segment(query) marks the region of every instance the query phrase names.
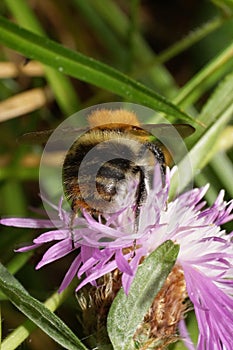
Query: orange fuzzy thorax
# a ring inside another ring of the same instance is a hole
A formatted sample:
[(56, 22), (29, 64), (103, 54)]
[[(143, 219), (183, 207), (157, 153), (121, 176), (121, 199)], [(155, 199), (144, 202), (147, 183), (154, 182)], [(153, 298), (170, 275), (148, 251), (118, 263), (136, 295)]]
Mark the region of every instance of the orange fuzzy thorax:
[(116, 124), (125, 124), (129, 125), (140, 126), (140, 124), (135, 113), (131, 111), (127, 111), (122, 109), (114, 110), (100, 109), (90, 113), (92, 114), (88, 117), (88, 121), (91, 128), (97, 127), (101, 127), (101, 125)]

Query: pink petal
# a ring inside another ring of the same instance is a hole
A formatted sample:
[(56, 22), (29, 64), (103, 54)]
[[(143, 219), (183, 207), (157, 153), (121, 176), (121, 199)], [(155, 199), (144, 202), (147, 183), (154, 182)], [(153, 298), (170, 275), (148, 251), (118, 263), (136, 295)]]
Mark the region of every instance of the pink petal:
[(221, 349), (220, 344), (226, 347), (226, 349), (233, 349), (232, 327), (233, 323), (233, 298), (229, 296), (214, 283), (211, 278), (205, 275), (199, 270), (193, 267), (183, 266), (184, 270), (187, 289), (190, 298), (193, 303), (200, 333), (197, 349), (200, 350), (205, 349)]
[(63, 257), (68, 254), (72, 251), (72, 241), (69, 237), (68, 239), (63, 240), (55, 244), (50, 248), (47, 250), (42, 259), (36, 267), (36, 269), (38, 269), (45, 265), (50, 263)]
[(27, 228), (52, 228), (56, 226), (54, 225), (61, 225), (61, 222), (59, 221), (54, 223), (49, 220), (42, 219), (22, 218), (4, 218), (0, 220), (0, 224), (8, 226), (18, 227)]
[(34, 245), (27, 246), (21, 247), (23, 248), (19, 248), (13, 251), (17, 252), (26, 252), (37, 248), (42, 245), (40, 244), (32, 244)]
[(189, 334), (184, 320), (181, 320), (179, 323), (179, 331), (182, 338), (183, 343), (184, 343), (188, 350), (194, 350), (196, 349), (191, 339)]
[(96, 280), (100, 277), (112, 271), (117, 267), (116, 264), (115, 260), (112, 261), (105, 265), (102, 269), (96, 270), (87, 277), (80, 283), (76, 289), (76, 291), (80, 290), (83, 286)]
[(72, 263), (65, 276), (59, 288), (59, 293), (63, 291), (71, 282), (75, 276), (81, 264), (81, 257), (82, 256), (78, 255), (77, 256)]
[(71, 235), (69, 231), (64, 229), (65, 230), (59, 230), (49, 231), (42, 234), (33, 240), (34, 243), (39, 244), (50, 242), (54, 240), (60, 240), (64, 239), (71, 238)]
[(128, 295), (130, 288), (131, 285), (138, 267), (141, 257), (145, 254), (144, 249), (140, 249), (136, 251), (135, 255), (130, 262), (130, 265), (133, 272), (133, 274), (129, 275), (130, 274), (123, 273), (122, 278), (122, 284), (125, 294)]
[(115, 259), (119, 270), (131, 276), (133, 275), (133, 272), (128, 262), (125, 258), (123, 254), (121, 249), (120, 249), (118, 250), (117, 250)]

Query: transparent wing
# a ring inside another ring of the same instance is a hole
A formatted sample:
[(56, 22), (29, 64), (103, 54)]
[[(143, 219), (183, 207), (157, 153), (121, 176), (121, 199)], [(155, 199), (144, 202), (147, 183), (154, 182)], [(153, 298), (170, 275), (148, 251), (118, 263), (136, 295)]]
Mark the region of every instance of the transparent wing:
[(149, 132), (153, 135), (157, 136), (164, 138), (164, 137), (168, 138), (172, 137), (172, 138), (181, 136), (183, 138), (187, 137), (191, 135), (195, 132), (195, 128), (192, 126), (188, 124), (167, 124), (163, 123), (165, 124), (143, 124), (141, 127), (145, 130)]
[(50, 130), (38, 131), (26, 133), (19, 137), (18, 140), (20, 143), (27, 144), (45, 144), (53, 133), (55, 132), (54, 141), (57, 141), (67, 139), (74, 136), (75, 135), (77, 135), (77, 137), (82, 133), (88, 130), (88, 128), (73, 128), (69, 127), (71, 128), (56, 129)]

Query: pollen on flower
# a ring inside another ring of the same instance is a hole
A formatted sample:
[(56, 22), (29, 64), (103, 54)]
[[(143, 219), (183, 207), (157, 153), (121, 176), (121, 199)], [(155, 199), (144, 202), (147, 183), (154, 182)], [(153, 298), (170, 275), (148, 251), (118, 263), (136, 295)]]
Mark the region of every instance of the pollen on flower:
[(106, 326), (108, 313), (111, 305), (117, 293), (122, 286), (121, 279), (121, 274), (117, 268), (116, 270), (101, 277), (97, 282), (97, 286), (86, 285), (77, 293), (77, 297), (78, 303), (82, 311), (81, 320), (83, 327), (83, 332), (89, 337), (91, 333), (91, 339), (87, 339), (91, 346), (91, 342), (98, 343), (101, 341), (101, 344), (108, 346), (111, 344), (107, 332)]
[(166, 280), (162, 288), (155, 298), (151, 306), (149, 311), (146, 315), (142, 324), (138, 328), (134, 336), (134, 341), (138, 344), (140, 349), (165, 349), (167, 345), (178, 340), (179, 336), (177, 331), (180, 320), (184, 318), (189, 305), (188, 301), (188, 295), (183, 271), (180, 265), (175, 265)]

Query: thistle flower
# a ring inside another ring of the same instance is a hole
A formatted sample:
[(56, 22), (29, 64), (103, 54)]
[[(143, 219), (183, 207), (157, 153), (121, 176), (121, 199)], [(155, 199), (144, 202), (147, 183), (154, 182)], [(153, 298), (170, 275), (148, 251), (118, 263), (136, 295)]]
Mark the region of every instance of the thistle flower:
[[(62, 199), (57, 207), (53, 206), (53, 210), (57, 210), (58, 220), (54, 223), (49, 220), (16, 218), (2, 219), (1, 224), (10, 226), (51, 229), (33, 240), (33, 245), (18, 249), (21, 252), (33, 249), (47, 242), (55, 242), (46, 252), (37, 266), (37, 269), (62, 257), (75, 250), (77, 254), (66, 274), (59, 289), (64, 290), (76, 274), (79, 278), (85, 274), (85, 279), (78, 285), (77, 290), (89, 283), (96, 285), (96, 281), (101, 277), (117, 269), (121, 272), (122, 286), (127, 294), (138, 266), (144, 257), (149, 254), (165, 241), (169, 239), (179, 244), (180, 249), (175, 268), (179, 275), (185, 277), (183, 286), (193, 305), (199, 328), (198, 350), (211, 349), (233, 349), (233, 343), (233, 233), (227, 235), (219, 226), (233, 219), (233, 201), (224, 202), (224, 191), (220, 192), (214, 204), (210, 208), (205, 208), (206, 201), (202, 200), (209, 186), (193, 189), (179, 196), (175, 200), (168, 202), (168, 196), (171, 174), (168, 168), (165, 186), (163, 186), (159, 167), (155, 167), (154, 182), (153, 187), (140, 211), (140, 216), (137, 233), (133, 233), (134, 209), (127, 204), (118, 212), (104, 218), (100, 217), (96, 220), (83, 210), (83, 217), (76, 217), (71, 231), (70, 226), (70, 214), (62, 208)], [(193, 345), (188, 337), (183, 318), (185, 313), (181, 313), (177, 319), (180, 324), (180, 333), (184, 340), (188, 349), (194, 349)]]

